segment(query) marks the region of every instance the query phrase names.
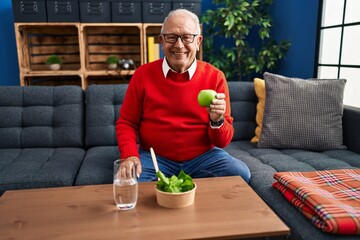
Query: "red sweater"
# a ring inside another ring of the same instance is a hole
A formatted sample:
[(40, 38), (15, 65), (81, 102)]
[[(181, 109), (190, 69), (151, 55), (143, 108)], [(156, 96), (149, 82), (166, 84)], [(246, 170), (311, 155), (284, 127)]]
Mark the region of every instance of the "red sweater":
[[(189, 74), (170, 73), (165, 79), (162, 70), (162, 59), (140, 66), (134, 74), (129, 84), (125, 98), (120, 111), (120, 117), (116, 123), (116, 135), (121, 156), (121, 160), (130, 156), (139, 156), (137, 142), (139, 138), (140, 148), (147, 150), (152, 146), (156, 154), (177, 162), (189, 160), (198, 156), (216, 146), (222, 148), (229, 144), (232, 138), (234, 131), (232, 124), (233, 119), (230, 115), (230, 102), (227, 82), (223, 73), (210, 64), (197, 60), (197, 68), (191, 80), (185, 79)], [(226, 93), (226, 105), (225, 122), (218, 130), (210, 127), (207, 109), (198, 105), (197, 96), (201, 89), (212, 89), (220, 93)]]

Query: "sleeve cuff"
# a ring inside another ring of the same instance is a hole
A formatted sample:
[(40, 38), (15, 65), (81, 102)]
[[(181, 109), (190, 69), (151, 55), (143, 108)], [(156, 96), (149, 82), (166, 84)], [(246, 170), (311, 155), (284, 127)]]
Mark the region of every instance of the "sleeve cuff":
[(211, 128), (214, 129), (218, 129), (222, 127), (224, 123), (224, 118), (222, 118), (219, 122), (215, 122), (211, 121), (211, 118), (209, 123)]

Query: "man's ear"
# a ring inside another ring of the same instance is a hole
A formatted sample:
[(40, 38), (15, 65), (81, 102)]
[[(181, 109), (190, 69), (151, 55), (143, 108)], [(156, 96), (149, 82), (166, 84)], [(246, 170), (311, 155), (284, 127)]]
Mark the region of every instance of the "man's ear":
[(200, 45), (202, 41), (203, 38), (202, 35), (199, 35), (197, 38), (197, 51), (200, 51)]

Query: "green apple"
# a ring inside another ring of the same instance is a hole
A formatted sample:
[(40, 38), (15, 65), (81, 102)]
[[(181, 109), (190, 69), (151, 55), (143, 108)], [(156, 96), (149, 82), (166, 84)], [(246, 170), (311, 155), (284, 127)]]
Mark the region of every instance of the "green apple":
[(217, 93), (217, 92), (211, 89), (203, 89), (205, 90), (201, 90), (198, 95), (198, 102), (200, 106), (205, 107), (209, 107), (212, 102), (212, 101), (215, 97)]

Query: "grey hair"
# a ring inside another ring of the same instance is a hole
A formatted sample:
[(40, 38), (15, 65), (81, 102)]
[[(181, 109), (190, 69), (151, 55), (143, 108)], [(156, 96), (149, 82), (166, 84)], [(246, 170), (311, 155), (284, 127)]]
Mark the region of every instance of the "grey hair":
[(169, 18), (173, 15), (177, 13), (184, 13), (191, 17), (195, 23), (197, 28), (196, 30), (196, 34), (201, 34), (200, 22), (198, 16), (192, 12), (188, 10), (184, 9), (174, 9), (176, 10), (172, 10), (165, 19), (162, 25), (161, 30), (161, 34), (164, 34), (164, 26)]

